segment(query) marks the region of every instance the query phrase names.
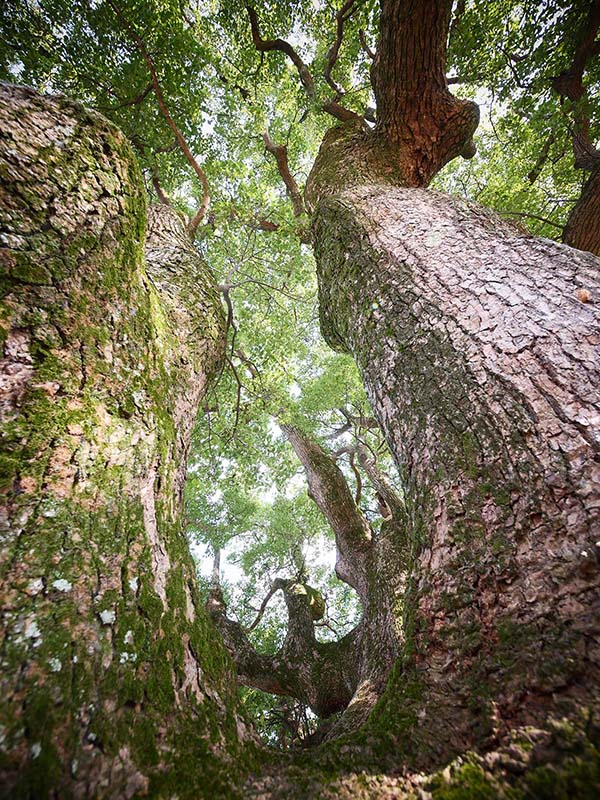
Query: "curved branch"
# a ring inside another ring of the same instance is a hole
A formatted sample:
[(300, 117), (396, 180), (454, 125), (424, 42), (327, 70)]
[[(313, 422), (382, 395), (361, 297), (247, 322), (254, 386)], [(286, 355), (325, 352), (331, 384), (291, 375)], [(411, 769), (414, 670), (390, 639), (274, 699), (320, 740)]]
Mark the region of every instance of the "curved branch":
[(289, 168), (286, 145), (277, 145), (271, 138), (268, 131), (263, 132), (263, 140), (267, 151), (274, 156), (279, 173), (285, 185), (292, 202), (294, 217), (300, 217), (306, 214), (302, 193), (299, 188), (297, 183)]
[(347, 583), (356, 590), (363, 601), (367, 600), (367, 559), (371, 549), (373, 538), (369, 524), (357, 506), (343, 474), (331, 456), (297, 428), (291, 425), (280, 423), (280, 427), (288, 439), (305, 469), (309, 488), (309, 494), (327, 519), (335, 535), (337, 552), (336, 573), (341, 580)]
[(114, 0), (108, 0), (108, 3), (120, 20), (131, 38), (135, 43), (140, 51), (150, 73), (153, 88), (161, 113), (174, 134), (178, 144), (188, 162), (198, 177), (202, 186), (203, 196), (200, 206), (188, 226), (188, 232), (191, 238), (194, 239), (200, 222), (208, 210), (210, 199), (208, 180), (206, 175), (195, 158), (177, 125), (169, 113), (157, 75), (155, 65), (143, 41), (136, 32)]
[(347, 0), (339, 10), (336, 15), (336, 38), (334, 43), (327, 53), (327, 63), (324, 72), (324, 77), (328, 84), (336, 93), (339, 98), (344, 94), (344, 89), (332, 78), (332, 71), (337, 61), (344, 34), (344, 24), (351, 16), (356, 9), (359, 0)]
[[(253, 43), (257, 51), (262, 53), (274, 51), (279, 51), (288, 56), (297, 69), (302, 85), (311, 101), (315, 101), (315, 91), (314, 80), (307, 65), (292, 46), (285, 40), (278, 38), (269, 40), (262, 37), (256, 12), (250, 5), (246, 5), (251, 27)], [(357, 119), (362, 121), (362, 117), (340, 105), (335, 98), (320, 105), (322, 110), (343, 121), (351, 119)], [(336, 95), (340, 93), (336, 90)]]
[(246, 5), (251, 27), (253, 43), (256, 50), (262, 53), (266, 52), (277, 51), (284, 53), (292, 61), (298, 72), (301, 82), (309, 97), (314, 100), (314, 81), (307, 66), (292, 46), (286, 41), (280, 38), (269, 40), (263, 39), (261, 33), (257, 15), (254, 9), (250, 5)]

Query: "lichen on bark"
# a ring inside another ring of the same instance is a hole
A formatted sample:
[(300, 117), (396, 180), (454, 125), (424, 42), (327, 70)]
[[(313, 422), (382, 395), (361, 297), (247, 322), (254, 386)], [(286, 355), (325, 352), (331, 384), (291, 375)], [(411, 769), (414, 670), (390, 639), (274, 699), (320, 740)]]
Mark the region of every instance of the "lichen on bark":
[(190, 431), (199, 402), (224, 353), (225, 323), (213, 278), (186, 237), (183, 221), (169, 207), (150, 209), (147, 236), (144, 184), (125, 137), (103, 118), (62, 97), (42, 97), (27, 89), (3, 86), (0, 91), (2, 310), (2, 528), (0, 576), (3, 603), (1, 732), (1, 780), (13, 797), (130, 797), (142, 793), (180, 792), (178, 770), (192, 755), (200, 768), (188, 778), (182, 794), (234, 794), (235, 754), (245, 726), (237, 713), (230, 663), (200, 603), (181, 519), (181, 496)]

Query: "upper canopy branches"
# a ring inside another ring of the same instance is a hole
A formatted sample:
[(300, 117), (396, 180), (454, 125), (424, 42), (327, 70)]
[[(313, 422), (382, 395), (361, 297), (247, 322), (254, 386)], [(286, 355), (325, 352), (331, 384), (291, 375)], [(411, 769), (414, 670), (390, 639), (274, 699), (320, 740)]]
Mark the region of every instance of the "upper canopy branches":
[[(379, 43), (371, 71), (371, 79), (377, 102), (377, 120), (374, 137), (396, 163), (401, 180), (405, 185), (426, 186), (443, 165), (460, 154), (468, 158), (474, 154), (472, 136), (479, 120), (478, 108), (474, 103), (456, 98), (449, 92), (445, 74), (447, 41), (453, 0), (421, 0), (409, 3), (404, 0), (381, 0)], [(345, 2), (336, 15), (336, 38), (328, 53), (323, 77), (336, 94), (321, 104), (321, 108), (343, 122), (355, 122), (365, 135), (370, 133), (362, 116), (340, 105), (343, 89), (331, 76), (344, 37), (344, 25), (357, 7), (357, 2)], [(256, 11), (247, 5), (254, 45), (261, 53), (276, 50), (287, 55), (296, 67), (302, 84), (311, 100), (315, 100), (315, 81), (307, 65), (290, 43), (282, 39), (263, 39)]]

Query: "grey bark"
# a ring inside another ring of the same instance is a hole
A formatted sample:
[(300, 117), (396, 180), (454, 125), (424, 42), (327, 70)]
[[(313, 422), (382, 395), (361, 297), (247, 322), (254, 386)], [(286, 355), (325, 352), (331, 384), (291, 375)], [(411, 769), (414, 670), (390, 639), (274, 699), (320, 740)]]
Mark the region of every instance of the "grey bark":
[(322, 198), (314, 219), (322, 329), (330, 345), (353, 353), (363, 374), (370, 400), (403, 476), (412, 557), (406, 606), (411, 616), (410, 657), (405, 666), (405, 679), (417, 677), (424, 694), (421, 725), (435, 753), (447, 756), (520, 722), (539, 722), (562, 702), (593, 704), (597, 694), (600, 630), (598, 615), (600, 512), (600, 347), (598, 259), (559, 244), (522, 235), (494, 214), (437, 193), (367, 182)]

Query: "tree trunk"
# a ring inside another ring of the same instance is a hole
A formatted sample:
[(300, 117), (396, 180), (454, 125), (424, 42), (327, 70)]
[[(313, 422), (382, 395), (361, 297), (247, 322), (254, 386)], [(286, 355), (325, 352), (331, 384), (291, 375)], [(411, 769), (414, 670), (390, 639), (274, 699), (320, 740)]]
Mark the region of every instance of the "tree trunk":
[[(179, 794), (181, 782), (198, 796), (226, 795), (237, 771), (222, 764), (235, 752), (240, 731), (229, 661), (200, 605), (181, 517), (181, 497), (191, 428), (201, 397), (224, 352), (224, 318), (212, 277), (186, 237), (183, 219), (167, 206), (150, 209), (144, 264), (145, 199), (142, 179), (125, 139), (107, 120), (63, 98), (42, 98), (28, 89), (3, 86), (0, 94), (2, 213), (2, 489), (0, 579), (4, 611), (2, 637), (2, 786), (10, 797), (128, 797), (149, 793)], [(198, 770), (186, 769), (192, 756)]]
[(581, 195), (569, 216), (563, 232), (563, 241), (573, 247), (600, 256), (600, 158), (596, 157), (593, 171), (583, 187)]
[[(598, 603), (600, 540), (600, 275), (598, 259), (559, 244), (522, 235), (497, 216), (462, 201), (422, 189), (394, 188), (373, 178), (335, 191), (319, 173), (328, 169), (327, 137), (308, 185), (315, 213), (314, 228), (323, 334), (332, 346), (353, 354), (362, 372), (370, 400), (404, 478), (411, 556), (405, 604), (405, 667), (396, 674), (377, 713), (397, 736), (406, 736), (406, 701), (419, 720), (419, 728), (410, 727), (418, 763), (430, 766), (454, 753), (494, 740), (519, 724), (541, 724), (552, 713), (571, 713), (579, 703), (592, 708), (598, 685), (600, 657)], [(328, 140), (344, 140), (340, 131)]]

